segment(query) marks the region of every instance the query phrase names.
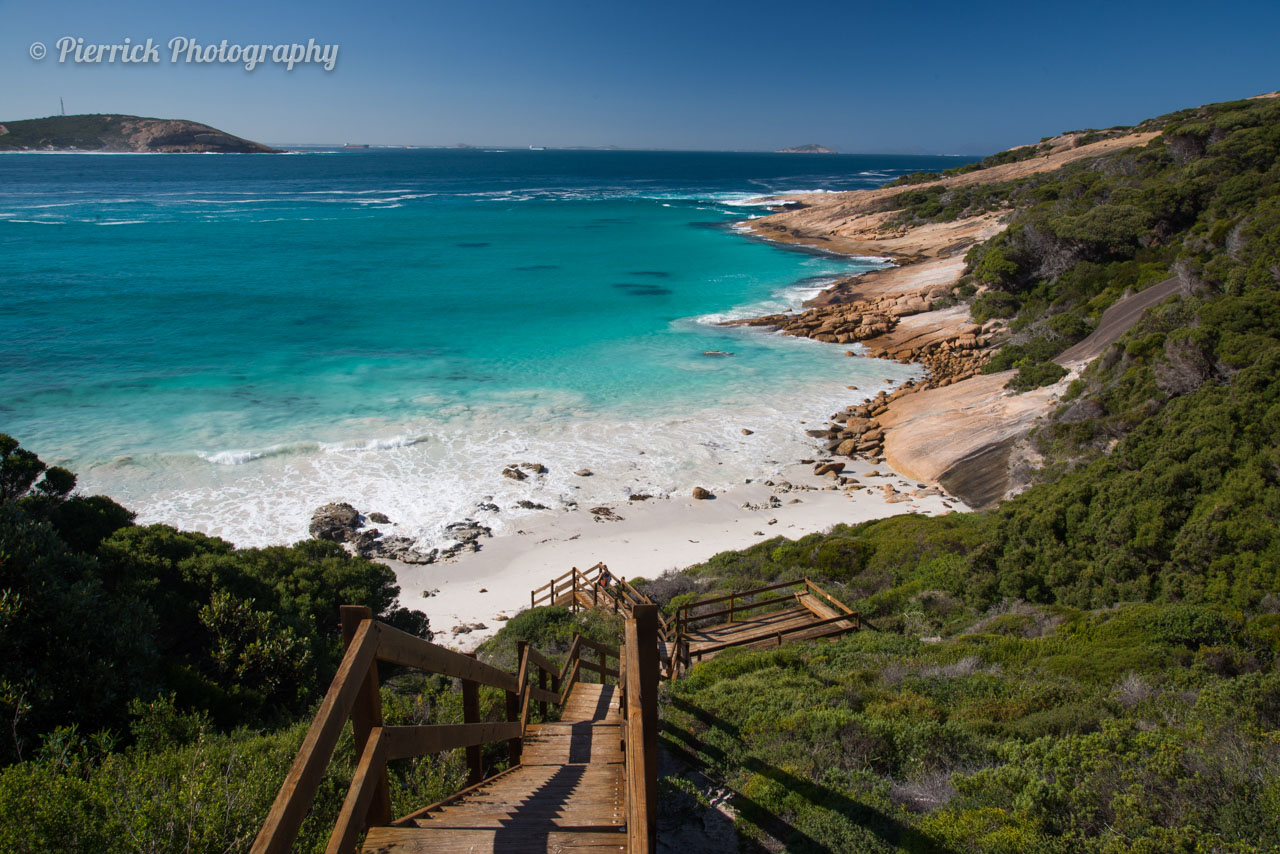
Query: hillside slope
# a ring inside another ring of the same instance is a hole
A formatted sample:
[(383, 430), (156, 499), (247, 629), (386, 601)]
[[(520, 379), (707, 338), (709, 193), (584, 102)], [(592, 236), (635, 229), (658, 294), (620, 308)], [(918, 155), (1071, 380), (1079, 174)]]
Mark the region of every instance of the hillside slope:
[(186, 120), (146, 118), (126, 115), (96, 114), (51, 117), (0, 123), (0, 151), (73, 151), (127, 153), (276, 153), (277, 149), (231, 135), (206, 125)]
[[(1118, 131), (1107, 151), (1034, 172), (1041, 155), (998, 154), (987, 167), (947, 176), (919, 176), (870, 194), (825, 200), (762, 222), (803, 240), (800, 218), (822, 223), (816, 238), (887, 240), (933, 246), (920, 261), (839, 286), (834, 301), (773, 321), (787, 332), (927, 362), (954, 373), (821, 430), (833, 455), (845, 444), (891, 459), (971, 442), (973, 432), (1011, 426), (990, 409), (956, 410), (970, 390), (1026, 421), (1000, 460), (975, 459), (973, 469), (1003, 470), (1025, 489), (984, 512), (883, 519), (791, 542), (779, 537), (648, 582), (630, 580), (670, 611), (693, 598), (807, 576), (856, 609), (875, 630), (837, 642), (718, 657), (673, 687), (664, 718), (669, 749), (692, 769), (667, 783), (665, 808), (683, 811), (682, 824), (716, 819), (705, 805), (728, 801), (747, 850), (917, 852), (1259, 852), (1280, 850), (1280, 356), (1280, 101), (1251, 99), (1188, 109), (1143, 124), (1137, 146)], [(951, 443), (921, 430), (921, 418), (951, 419), (966, 414)], [(925, 334), (943, 314), (976, 329), (963, 336)], [(939, 245), (921, 234), (951, 235)]]

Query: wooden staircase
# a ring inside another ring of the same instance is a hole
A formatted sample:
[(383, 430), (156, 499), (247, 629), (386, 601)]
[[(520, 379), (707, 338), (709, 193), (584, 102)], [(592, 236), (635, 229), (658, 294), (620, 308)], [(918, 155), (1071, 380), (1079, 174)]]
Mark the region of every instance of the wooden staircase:
[(620, 705), (621, 693), (614, 685), (578, 683), (572, 687), (558, 722), (528, 725), (525, 732), (520, 766), (401, 821), (398, 826), (370, 828), (362, 852), (464, 854), (485, 851), (539, 854), (550, 851), (615, 852), (628, 851), (623, 718)]
[[(576, 636), (561, 667), (521, 642), (518, 671), (513, 674), (372, 620), (368, 608), (342, 608), (345, 656), (250, 853), (283, 854), (291, 849), (347, 721), (352, 722), (358, 764), (325, 854), (402, 854), (504, 852), (538, 854), (573, 851), (653, 853), (656, 849), (657, 754), (657, 691), (661, 663), (673, 678), (698, 661), (734, 646), (758, 647), (833, 636), (861, 629), (861, 617), (807, 578), (687, 603), (669, 623), (646, 597), (600, 564), (584, 573), (574, 569), (532, 592), (530, 603), (606, 609), (625, 617), (624, 643), (617, 649)], [(464, 723), (390, 727), (383, 724), (377, 665), (379, 661), (458, 679)], [(465, 748), (470, 786), (457, 794), (397, 819), (392, 818), (387, 762)], [(479, 687), (506, 692), (506, 720), (480, 720)], [(484, 779), (481, 745), (506, 741), (510, 768)], [(598, 674), (599, 683), (583, 682), (583, 671)], [(699, 623), (728, 616), (725, 622), (699, 627)]]
[[(252, 854), (283, 854), (292, 848), (347, 720), (351, 719), (359, 762), (325, 853), (510, 852), (595, 851), (651, 853), (656, 850), (658, 630), (657, 606), (639, 603), (627, 614), (623, 645), (616, 649), (575, 636), (563, 665), (558, 669), (535, 649), (519, 644), (519, 670), (515, 675), (372, 620), (367, 608), (343, 607), (345, 656), (251, 850)], [(384, 726), (375, 667), (379, 660), (459, 679), (465, 720), (462, 724)], [(473, 785), (449, 798), (398, 819), (391, 818), (387, 761), (464, 748)], [(506, 721), (479, 721), (478, 690), (483, 685), (506, 692)], [(482, 780), (480, 745), (506, 741), (512, 767)], [(601, 682), (589, 684), (579, 678), (584, 671), (598, 673)], [(560, 706), (559, 720), (548, 717), (548, 705)], [(594, 663), (583, 656), (590, 650), (600, 657)], [(530, 722), (535, 709), (543, 720)]]

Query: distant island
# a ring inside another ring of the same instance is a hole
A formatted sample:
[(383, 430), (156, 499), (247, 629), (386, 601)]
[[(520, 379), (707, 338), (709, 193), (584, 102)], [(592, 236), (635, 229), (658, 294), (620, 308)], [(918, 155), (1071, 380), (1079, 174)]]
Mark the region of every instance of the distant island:
[(832, 154), (839, 153), (834, 150), (818, 144), (811, 144), (813, 143), (780, 149), (776, 153), (793, 153), (816, 154)]
[(185, 120), (163, 119), (111, 114), (92, 114), (51, 117), (0, 123), (0, 151), (37, 151), (147, 153), (278, 153), (278, 149), (231, 135), (204, 124)]

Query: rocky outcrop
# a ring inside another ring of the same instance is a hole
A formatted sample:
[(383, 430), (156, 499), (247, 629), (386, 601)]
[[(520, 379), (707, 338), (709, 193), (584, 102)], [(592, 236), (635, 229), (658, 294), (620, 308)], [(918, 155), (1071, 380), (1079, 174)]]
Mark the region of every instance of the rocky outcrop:
[(362, 523), (360, 513), (349, 503), (331, 503), (318, 508), (313, 514), (309, 528), (309, 532), (313, 538), (341, 543), (351, 542)]
[[(1121, 134), (1090, 144), (1072, 134), (1040, 142), (1033, 157), (913, 185), (840, 193), (778, 197), (776, 213), (743, 224), (759, 237), (854, 255), (894, 259), (896, 266), (836, 282), (801, 310), (742, 321), (737, 325), (769, 327), (788, 334), (861, 349), (845, 352), (925, 365), (928, 376), (834, 413), (826, 427), (807, 431), (830, 455), (884, 460), (902, 475), (939, 484), (974, 507), (986, 507), (1018, 489), (1025, 479), (1011, 477), (1011, 468), (1027, 468), (1026, 439), (1036, 418), (1046, 414), (1076, 370), (1120, 336), (1147, 307), (1177, 291), (1176, 282), (1164, 282), (1108, 308), (1096, 332), (1055, 360), (1074, 372), (1058, 384), (1018, 395), (1003, 388), (1013, 372), (986, 375), (981, 372), (1008, 332), (1000, 322), (976, 324), (955, 288), (964, 273), (967, 250), (1005, 229), (1002, 213), (986, 213), (965, 219), (905, 227), (896, 219), (894, 197), (908, 190), (940, 185), (946, 188), (1007, 181), (1058, 168), (1074, 161), (1149, 143), (1158, 133)], [(1174, 389), (1193, 388), (1206, 374), (1196, 352), (1168, 353), (1170, 366), (1157, 380)], [(845, 478), (825, 460), (819, 466), (827, 478)], [(886, 493), (886, 501), (907, 500), (907, 495)]]
[(386, 514), (374, 513), (364, 516), (348, 503), (332, 503), (321, 506), (314, 511), (308, 531), (313, 538), (342, 544), (355, 553), (365, 557), (391, 559), (410, 564), (430, 564), (440, 560), (453, 558), (465, 552), (479, 551), (479, 538), (492, 536), (490, 529), (471, 520), (467, 520), (446, 526), (446, 533), (452, 541), (446, 547), (420, 551), (413, 538), (400, 535), (385, 534), (377, 528), (367, 527), (370, 522), (389, 524)]

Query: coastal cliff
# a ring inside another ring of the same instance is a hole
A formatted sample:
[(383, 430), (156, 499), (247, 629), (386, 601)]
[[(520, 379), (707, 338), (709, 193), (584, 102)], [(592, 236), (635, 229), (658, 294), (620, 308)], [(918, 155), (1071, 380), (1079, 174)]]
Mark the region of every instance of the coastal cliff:
[(1021, 339), (1007, 318), (971, 310), (971, 304), (994, 288), (973, 276), (974, 252), (1005, 231), (1025, 203), (1014, 198), (1018, 190), (1044, 175), (1143, 148), (1161, 137), (1161, 122), (1153, 121), (1132, 129), (1071, 133), (1007, 151), (974, 165), (939, 175), (913, 175), (876, 190), (778, 197), (779, 212), (745, 223), (752, 233), (769, 240), (855, 255), (890, 258), (896, 266), (836, 282), (801, 310), (736, 322), (741, 325), (775, 328), (783, 333), (846, 346), (861, 345), (867, 355), (927, 366), (928, 378), (832, 415), (828, 428), (808, 431), (832, 454), (886, 462), (905, 477), (937, 484), (975, 508), (988, 507), (1028, 486), (1027, 466), (1038, 458), (1026, 441), (1037, 424), (1052, 412), (1074, 379), (1154, 303), (1149, 294), (1138, 294), (1129, 310), (1112, 310), (1111, 322), (1099, 321), (1090, 347), (1081, 343), (1052, 361), (1060, 367), (1049, 382), (1013, 390), (1019, 372), (992, 363), (993, 355)]
[(203, 124), (186, 120), (146, 118), (126, 115), (96, 114), (51, 117), (0, 123), (0, 151), (37, 151), (143, 153), (278, 153), (277, 149), (232, 135)]

